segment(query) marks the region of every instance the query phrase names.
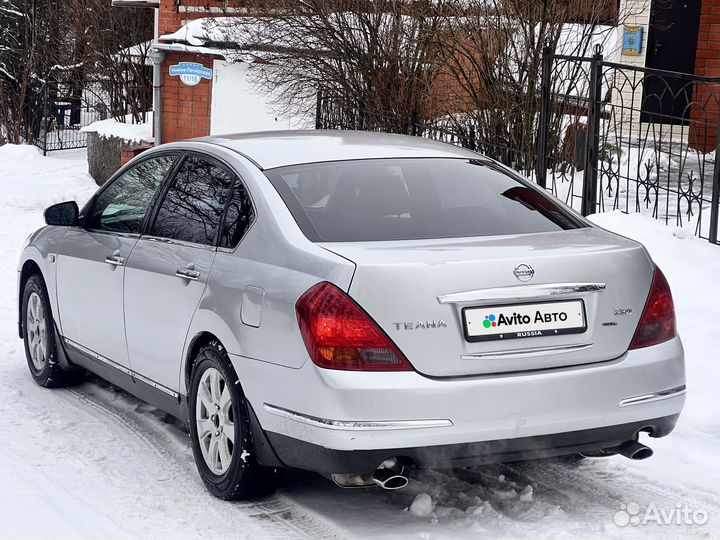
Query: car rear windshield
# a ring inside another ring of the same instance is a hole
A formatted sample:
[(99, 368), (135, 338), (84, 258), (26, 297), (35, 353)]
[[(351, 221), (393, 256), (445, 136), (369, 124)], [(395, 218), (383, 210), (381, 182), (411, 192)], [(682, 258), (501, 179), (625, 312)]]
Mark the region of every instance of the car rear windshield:
[(316, 242), (343, 242), (430, 239), (547, 232), (586, 227), (585, 223), (527, 181), (509, 173), (492, 161), (443, 158), (404, 158), (400, 159), (375, 159), (317, 163), (276, 168), (265, 172), (290, 210), (305, 236)]

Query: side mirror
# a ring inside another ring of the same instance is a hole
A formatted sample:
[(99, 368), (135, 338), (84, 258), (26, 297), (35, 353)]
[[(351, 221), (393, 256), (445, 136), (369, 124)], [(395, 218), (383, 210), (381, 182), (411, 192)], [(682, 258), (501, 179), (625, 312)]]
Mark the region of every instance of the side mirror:
[(71, 226), (76, 225), (78, 221), (79, 211), (78, 205), (74, 200), (53, 205), (47, 208), (44, 213), (44, 218), (47, 225), (60, 226)]

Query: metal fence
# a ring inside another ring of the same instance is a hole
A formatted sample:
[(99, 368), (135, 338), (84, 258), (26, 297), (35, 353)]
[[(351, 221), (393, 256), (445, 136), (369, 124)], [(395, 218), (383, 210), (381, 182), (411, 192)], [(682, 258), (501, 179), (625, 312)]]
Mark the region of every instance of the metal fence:
[(56, 82), (43, 89), (38, 100), (33, 109), (30, 125), (32, 132), (32, 142), (46, 154), (51, 151), (81, 148), (87, 146), (87, 134), (81, 130), (96, 121), (127, 116), (139, 110), (146, 111), (152, 108), (149, 98), (152, 94), (142, 83), (113, 81), (101, 79)]
[(674, 226), (691, 226), (697, 236), (718, 244), (718, 211), (720, 207), (720, 167), (715, 150), (720, 139), (720, 78), (710, 78), (608, 62), (597, 48), (590, 57), (563, 56), (544, 49), (537, 113), (530, 119), (535, 138), (532, 150), (515, 148), (496, 137), (493, 141), (482, 136), (482, 128), (470, 119), (440, 119), (419, 121), (415, 118), (389, 117), (382, 113), (354, 110), (340, 110), (318, 95), (316, 127), (323, 129), (353, 129), (393, 131), (426, 137), (463, 146), (485, 154), (518, 170), (585, 215), (605, 211), (641, 212)]
[[(538, 132), (537, 181), (586, 214), (611, 210), (645, 213), (670, 225), (692, 227), (696, 235), (718, 244), (718, 214), (720, 190), (720, 164), (716, 159), (720, 104), (720, 79), (626, 65), (605, 61), (599, 51), (590, 58), (563, 57), (546, 50), (543, 74), (544, 85), (557, 87), (569, 79), (577, 90), (578, 102), (586, 102), (575, 114), (552, 110), (552, 104), (560, 101), (557, 94), (543, 95), (544, 100)], [(583, 168), (582, 173), (563, 174), (562, 167), (548, 162), (549, 157), (568, 154), (568, 140), (581, 150), (572, 165)], [(568, 126), (560, 144), (553, 145), (545, 133), (556, 123)], [(578, 78), (564, 77), (563, 64), (575, 66), (582, 76)], [(572, 136), (567, 136), (567, 129), (575, 130)]]

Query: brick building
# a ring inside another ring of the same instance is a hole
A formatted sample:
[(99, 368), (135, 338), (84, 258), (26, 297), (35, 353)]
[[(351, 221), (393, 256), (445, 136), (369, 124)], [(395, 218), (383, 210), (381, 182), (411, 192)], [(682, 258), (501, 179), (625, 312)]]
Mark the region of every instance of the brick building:
[[(253, 67), (242, 61), (227, 62), (221, 51), (193, 44), (189, 36), (182, 33), (192, 21), (219, 15), (248, 16), (247, 8), (234, 8), (230, 14), (218, 0), (112, 0), (116, 6), (154, 9), (156, 14), (155, 59), (157, 63), (156, 138), (165, 142), (231, 131), (296, 127), (303, 124), (299, 119), (275, 117), (265, 99), (247, 88), (247, 71)], [(619, 46), (613, 51), (606, 51), (606, 59), (644, 68), (652, 68), (693, 74), (705, 77), (720, 77), (720, 0), (686, 0), (682, 2), (659, 0), (620, 0), (618, 12), (617, 44), (622, 43), (627, 26), (641, 29), (639, 50), (631, 55), (623, 53)], [(666, 96), (658, 100), (646, 100), (647, 94), (664, 92), (652, 85), (667, 84), (649, 77), (643, 83), (625, 88), (626, 95), (612, 97), (635, 103), (646, 102), (650, 119), (637, 117), (635, 123), (653, 121), (666, 116), (679, 116), (678, 112), (693, 107), (692, 102), (707, 102), (700, 110), (693, 109), (691, 127), (684, 126), (676, 130), (690, 144), (704, 151), (714, 148), (718, 122), (720, 93), (718, 85), (710, 84), (697, 85), (691, 93), (678, 92), (680, 96)], [(313, 123), (305, 119), (305, 126)]]
[[(248, 75), (249, 70), (260, 67), (251, 59), (234, 58), (231, 62), (227, 60), (223, 51), (207, 46), (193, 45), (192, 30), (201, 31), (203, 20), (216, 16), (242, 16), (253, 15), (245, 8), (224, 8), (222, 2), (210, 0), (113, 0), (113, 6), (155, 10), (155, 37), (151, 55), (155, 66), (155, 119), (154, 132), (156, 140), (164, 143), (233, 131), (247, 131), (304, 127), (304, 119), (293, 117), (280, 117), (275, 113), (271, 103), (272, 96), (264, 96), (253, 88)], [(123, 157), (123, 162), (141, 149), (128, 149)]]
[[(701, 77), (720, 77), (720, 0), (686, 0), (682, 2), (659, 0), (623, 0), (620, 4), (620, 19), (628, 26), (640, 29), (642, 38), (638, 54), (624, 54), (618, 49), (616, 61), (621, 63), (639, 67), (691, 74)], [(704, 152), (714, 150), (720, 110), (720, 85), (710, 81), (694, 83), (688, 78), (655, 77), (649, 71), (641, 84), (637, 84), (634, 89), (628, 84), (624, 91), (628, 94), (620, 97), (626, 102), (643, 103), (643, 109), (649, 111), (645, 118), (633, 118), (634, 122), (653, 120), (661, 122), (663, 118), (683, 116), (691, 119), (672, 131), (666, 130)], [(618, 27), (618, 42), (621, 43), (625, 28)], [(661, 99), (650, 99), (649, 95), (661, 95)]]

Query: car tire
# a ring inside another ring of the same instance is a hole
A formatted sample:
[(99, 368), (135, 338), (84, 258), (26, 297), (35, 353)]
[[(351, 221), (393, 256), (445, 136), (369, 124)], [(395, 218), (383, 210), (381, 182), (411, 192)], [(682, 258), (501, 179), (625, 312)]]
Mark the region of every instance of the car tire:
[(57, 388), (77, 384), (82, 381), (85, 372), (80, 368), (64, 369), (58, 361), (58, 354), (55, 327), (46, 287), (42, 276), (36, 273), (30, 276), (24, 286), (21, 311), (24, 346), (28, 367), (35, 382), (41, 386), (48, 388)]
[(248, 406), (237, 376), (223, 347), (219, 342), (215, 341), (203, 347), (196, 356), (192, 373), (189, 404), (189, 420), (193, 452), (197, 468), (204, 483), (212, 495), (224, 500), (249, 500), (261, 498), (275, 492), (277, 477), (275, 469), (262, 466), (257, 462), (248, 412)]

